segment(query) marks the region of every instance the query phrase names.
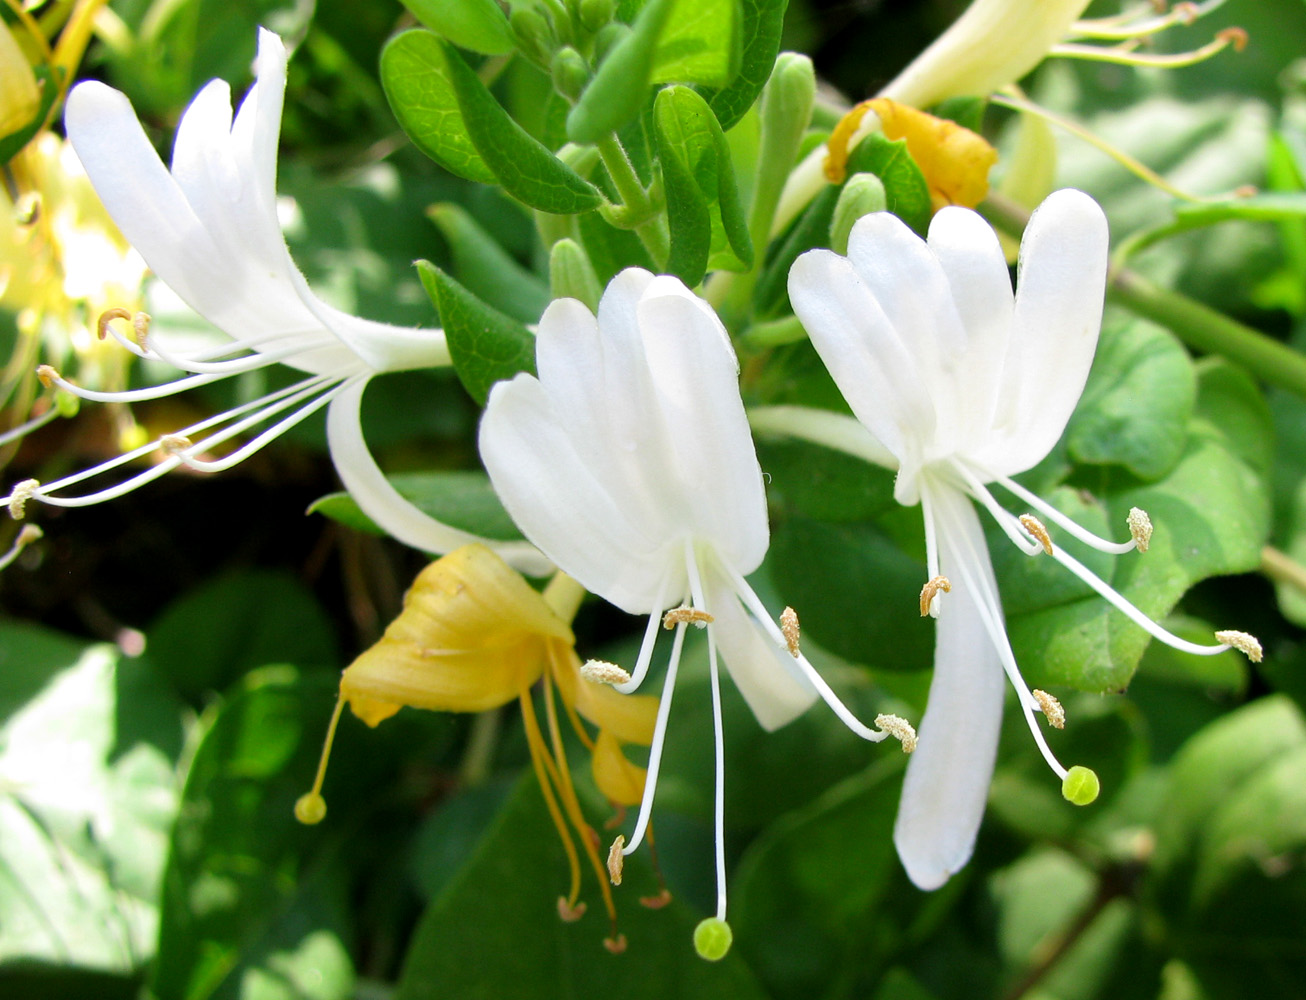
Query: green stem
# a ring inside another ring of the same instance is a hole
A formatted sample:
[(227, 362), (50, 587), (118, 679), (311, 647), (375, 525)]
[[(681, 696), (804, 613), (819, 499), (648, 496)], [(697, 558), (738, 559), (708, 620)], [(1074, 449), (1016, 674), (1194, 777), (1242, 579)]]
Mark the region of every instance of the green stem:
[(484, 784), (491, 772), (494, 753), (497, 746), (502, 713), (500, 708), (493, 708), (473, 716), (467, 744), (459, 768), (459, 776), (463, 787), (472, 788)]
[(815, 408), (795, 405), (756, 406), (747, 410), (747, 418), (754, 434), (769, 434), (805, 440), (855, 457), (869, 463), (893, 470), (898, 468), (898, 460), (855, 417)]
[(621, 215), (632, 221), (634, 230), (659, 267), (666, 263), (670, 250), (669, 235), (663, 220), (615, 134), (598, 139), (596, 146), (621, 200)]
[(1306, 357), (1286, 345), (1181, 294), (1161, 288), (1135, 272), (1124, 269), (1116, 273), (1109, 286), (1110, 297), (1136, 314), (1168, 327), (1187, 344), (1200, 350), (1219, 354), (1245, 368), (1253, 375), (1268, 383), (1306, 397)]
[(1290, 585), (1306, 594), (1306, 567), (1294, 560), (1284, 552), (1271, 546), (1267, 546), (1262, 549), (1260, 567), (1262, 573), (1273, 581)]

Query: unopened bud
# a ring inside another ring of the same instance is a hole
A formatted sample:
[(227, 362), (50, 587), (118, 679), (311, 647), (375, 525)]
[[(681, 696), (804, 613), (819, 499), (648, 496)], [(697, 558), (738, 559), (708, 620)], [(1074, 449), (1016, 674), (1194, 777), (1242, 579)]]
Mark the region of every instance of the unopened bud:
[(841, 255), (846, 254), (850, 233), (855, 223), (866, 215), (886, 210), (887, 204), (885, 189), (880, 179), (872, 173), (858, 173), (848, 180), (841, 191), (833, 214), (830, 229), (830, 249)]
[(516, 6), (509, 18), (510, 28), (524, 51), (540, 62), (547, 64), (555, 45), (554, 34), (548, 20), (538, 11), (528, 6)]
[(718, 961), (725, 957), (731, 947), (733, 935), (728, 923), (722, 918), (710, 917), (701, 921), (696, 927), (693, 934), (694, 947), (700, 957), (709, 961)]
[(586, 32), (594, 33), (600, 30), (612, 20), (615, 12), (615, 5), (614, 0), (580, 0), (578, 8), (578, 17), (581, 25)]
[(573, 298), (582, 302), (592, 311), (596, 311), (603, 290), (589, 256), (580, 244), (570, 238), (563, 238), (554, 243), (550, 251), (549, 270), (552, 298)]
[(594, 47), (596, 63), (600, 63), (616, 46), (630, 34), (632, 28), (619, 22), (611, 22), (600, 29), (595, 38)]
[(552, 77), (555, 89), (569, 101), (576, 102), (589, 80), (589, 67), (584, 58), (575, 49), (568, 46), (558, 50), (553, 57), (551, 68)]

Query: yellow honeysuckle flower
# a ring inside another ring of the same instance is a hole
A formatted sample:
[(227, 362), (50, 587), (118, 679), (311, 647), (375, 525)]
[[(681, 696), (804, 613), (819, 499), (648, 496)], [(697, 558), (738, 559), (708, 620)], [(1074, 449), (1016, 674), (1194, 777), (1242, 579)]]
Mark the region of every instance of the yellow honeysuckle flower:
[(885, 137), (892, 140), (905, 139), (909, 155), (921, 170), (929, 187), (933, 209), (937, 211), (948, 205), (977, 206), (988, 194), (988, 172), (997, 160), (998, 152), (982, 136), (952, 121), (940, 118), (885, 97), (878, 97), (860, 103), (842, 119), (830, 137), (824, 169), (826, 177), (831, 183), (842, 183), (851, 140), (858, 131), (868, 111), (877, 117)]
[[(596, 875), (613, 929), (604, 944), (614, 952), (625, 948), (625, 938), (616, 932), (615, 913), (606, 871), (597, 854), (598, 839), (584, 818), (566, 757), (557, 702), (591, 757), (594, 779), (601, 792), (619, 809), (641, 801), (646, 771), (629, 760), (622, 749), (626, 743), (648, 746), (652, 741), (658, 702), (651, 696), (625, 695), (584, 678), (569, 622), (584, 595), (582, 587), (559, 573), (542, 594), (484, 545), (472, 544), (455, 550), (423, 569), (405, 596), (403, 609), (378, 642), (361, 654), (342, 674), (339, 699), (313, 789), (296, 804), (296, 816), (306, 823), (320, 822), (327, 812), (320, 791), (335, 728), (344, 703), (369, 726), (376, 726), (406, 706), (441, 711), (478, 712), (519, 700), (532, 761), (548, 808), (567, 854), (571, 875), (570, 892), (559, 900), (559, 914), (566, 920), (578, 919), (586, 908), (579, 900), (581, 868), (577, 839)], [(540, 725), (531, 690), (538, 681), (542, 684), (547, 741)], [(597, 737), (591, 736), (581, 718), (598, 727)]]

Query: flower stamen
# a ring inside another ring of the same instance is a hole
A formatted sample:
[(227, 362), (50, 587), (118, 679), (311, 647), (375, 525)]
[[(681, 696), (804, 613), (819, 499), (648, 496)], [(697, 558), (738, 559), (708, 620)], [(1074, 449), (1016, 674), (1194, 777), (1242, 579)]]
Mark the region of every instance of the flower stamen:
[(10, 549), (0, 560), (0, 570), (4, 569), (13, 563), (27, 546), (43, 537), (43, 532), (38, 526), (28, 524), (23, 526)]
[(938, 575), (931, 578), (922, 588), (920, 595), (920, 614), (922, 618), (933, 614), (937, 615), (936, 600), (940, 592), (946, 593), (951, 592), (952, 584), (946, 576)]
[(299, 798), (294, 805), (294, 815), (299, 822), (306, 825), (316, 825), (325, 818), (327, 811), (326, 803), (321, 793), (330, 754), (345, 700), (338, 697), (330, 720), (314, 782), (309, 792)]
[(1153, 525), (1147, 512), (1137, 507), (1131, 507), (1127, 517), (1127, 523), (1136, 548), (1141, 554), (1148, 551), (1153, 530)]
[(787, 605), (779, 617), (781, 632), (784, 637), (788, 651), (796, 659), (800, 653), (800, 627), (797, 612), (791, 607)]
[(713, 616), (705, 611), (691, 606), (683, 605), (678, 607), (668, 610), (663, 618), (663, 627), (667, 630), (671, 630), (679, 624), (685, 623), (692, 624), (700, 629), (705, 627), (715, 620)]
[(590, 683), (613, 685), (629, 684), (632, 676), (624, 669), (615, 663), (595, 659), (591, 659), (584, 663), (580, 669), (581, 676)]
[(1258, 663), (1262, 661), (1263, 655), (1262, 647), (1258, 639), (1248, 633), (1237, 630), (1222, 630), (1215, 633), (1215, 638), (1228, 647), (1236, 649), (1245, 654), (1251, 662)]
[(1064, 729), (1065, 723), (1065, 714), (1064, 709), (1058, 699), (1049, 693), (1035, 688), (1031, 694), (1052, 727), (1059, 729)]
[(8, 499), (8, 509), (11, 517), (16, 520), (24, 519), (26, 503), (35, 496), (41, 488), (41, 482), (33, 477), (15, 484)]
[(917, 734), (913, 726), (901, 717), (893, 714), (878, 714), (875, 719), (875, 725), (901, 742), (903, 754), (910, 754), (915, 750), (918, 740)]
[(1019, 521), (1026, 531), (1041, 544), (1045, 553), (1049, 555), (1053, 555), (1053, 545), (1046, 528), (1038, 519), (1031, 514), (1027, 513), (1019, 516)]
[(612, 843), (607, 858), (607, 866), (612, 886), (620, 886), (622, 882), (624, 859), (622, 851), (625, 841), (624, 835), (619, 834)]

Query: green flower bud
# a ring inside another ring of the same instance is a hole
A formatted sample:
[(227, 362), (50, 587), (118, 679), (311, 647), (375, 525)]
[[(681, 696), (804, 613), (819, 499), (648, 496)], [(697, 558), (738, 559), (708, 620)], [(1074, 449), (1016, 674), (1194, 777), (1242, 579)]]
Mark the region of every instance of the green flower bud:
[(554, 55), (551, 68), (554, 87), (562, 96), (574, 103), (579, 97), (589, 79), (589, 68), (584, 58), (573, 48), (569, 46), (561, 49)]
[(1098, 777), (1094, 771), (1084, 766), (1076, 765), (1069, 769), (1062, 785), (1062, 793), (1064, 798), (1074, 804), (1082, 806), (1090, 804), (1097, 799), (1100, 791), (1100, 783)]
[(601, 62), (617, 44), (630, 34), (631, 30), (629, 26), (618, 22), (613, 22), (604, 26), (595, 37), (594, 47), (596, 62)]
[(572, 297), (582, 302), (592, 311), (596, 311), (602, 292), (602, 287), (591, 262), (582, 246), (571, 238), (563, 238), (551, 247), (549, 268), (552, 298)]
[(849, 236), (854, 224), (865, 215), (885, 210), (887, 205), (885, 189), (879, 178), (872, 173), (859, 173), (848, 179), (840, 193), (833, 215), (830, 228), (830, 247), (836, 254), (846, 255)]
[(694, 947), (700, 957), (708, 961), (718, 961), (725, 957), (731, 947), (733, 936), (731, 929), (725, 920), (715, 917), (703, 919), (696, 927), (693, 934)]
[(524, 53), (540, 62), (547, 63), (557, 44), (550, 22), (538, 11), (529, 7), (521, 7), (513, 11), (509, 19), (510, 26)]
[(579, 20), (582, 27), (587, 31), (593, 33), (597, 32), (611, 21), (615, 12), (615, 5), (614, 0), (580, 0), (578, 11)]

